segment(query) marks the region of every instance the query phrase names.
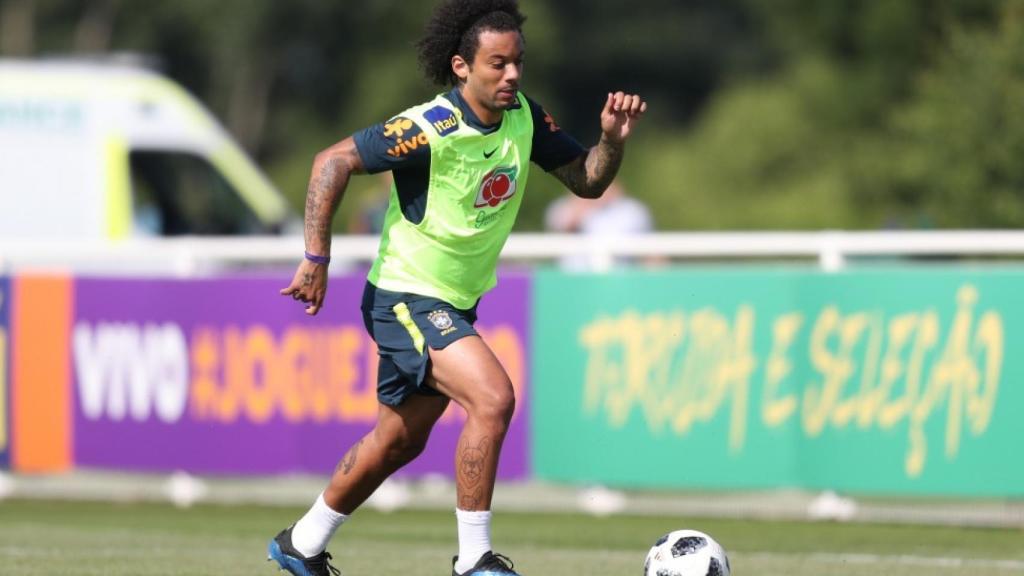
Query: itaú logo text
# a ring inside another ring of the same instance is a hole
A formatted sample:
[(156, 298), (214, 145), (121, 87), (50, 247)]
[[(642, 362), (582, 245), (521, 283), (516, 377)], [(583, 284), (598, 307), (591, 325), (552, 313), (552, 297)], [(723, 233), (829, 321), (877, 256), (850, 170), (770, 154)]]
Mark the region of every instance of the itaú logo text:
[(516, 189), (517, 168), (513, 167), (499, 167), (486, 174), (483, 179), (473, 208), (495, 207), (514, 196)]

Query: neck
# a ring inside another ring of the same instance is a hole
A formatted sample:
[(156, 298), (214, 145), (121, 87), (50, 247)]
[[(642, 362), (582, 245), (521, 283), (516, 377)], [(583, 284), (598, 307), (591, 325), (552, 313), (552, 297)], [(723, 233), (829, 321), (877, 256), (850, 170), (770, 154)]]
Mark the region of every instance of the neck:
[(491, 125), (496, 124), (501, 121), (502, 117), (503, 111), (494, 111), (484, 106), (475, 99), (466, 90), (464, 84), (459, 87), (459, 92), (462, 98), (481, 122), (486, 125)]

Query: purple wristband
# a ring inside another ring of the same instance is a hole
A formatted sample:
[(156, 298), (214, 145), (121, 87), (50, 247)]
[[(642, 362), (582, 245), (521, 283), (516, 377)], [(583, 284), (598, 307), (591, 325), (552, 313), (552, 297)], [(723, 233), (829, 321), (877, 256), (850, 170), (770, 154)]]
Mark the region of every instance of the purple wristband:
[(309, 253), (307, 250), (304, 254), (306, 259), (316, 264), (325, 265), (329, 264), (330, 260), (330, 256), (321, 256)]

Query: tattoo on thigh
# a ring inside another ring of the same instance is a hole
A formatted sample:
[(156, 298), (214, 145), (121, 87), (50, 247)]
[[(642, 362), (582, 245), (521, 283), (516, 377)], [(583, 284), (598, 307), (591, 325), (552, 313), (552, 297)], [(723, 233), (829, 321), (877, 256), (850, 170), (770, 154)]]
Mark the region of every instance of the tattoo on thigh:
[(489, 437), (482, 437), (476, 447), (470, 446), (463, 447), (459, 456), (459, 462), (458, 473), (467, 488), (475, 487), (478, 484), (484, 473), (484, 461), (488, 453), (491, 442)]
[(338, 464), (334, 472), (341, 470), (343, 474), (348, 475), (355, 465), (359, 448), (362, 444), (364, 439), (361, 439), (352, 446), (343, 458)]

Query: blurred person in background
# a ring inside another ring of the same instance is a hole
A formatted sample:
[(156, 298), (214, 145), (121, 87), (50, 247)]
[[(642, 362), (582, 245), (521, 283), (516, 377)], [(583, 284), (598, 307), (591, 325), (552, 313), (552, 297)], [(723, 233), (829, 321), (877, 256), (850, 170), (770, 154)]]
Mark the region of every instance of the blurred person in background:
[[(549, 231), (563, 233), (577, 233), (605, 241), (628, 235), (650, 233), (653, 229), (653, 221), (648, 207), (641, 201), (627, 194), (617, 179), (611, 183), (603, 195), (596, 199), (583, 198), (574, 194), (565, 194), (551, 203), (545, 212), (545, 225)], [(600, 268), (601, 264), (595, 254), (570, 254), (559, 261), (565, 270), (582, 271)], [(618, 258), (614, 262), (620, 264), (629, 262), (628, 258)]]
[(379, 350), (378, 383), (379, 414), (374, 429), (347, 451), (323, 492), (304, 516), (269, 542), (269, 555), (283, 568), (298, 576), (337, 574), (325, 549), (335, 531), (389, 476), (420, 454), (434, 425), (452, 399), (468, 413), (455, 453), (456, 514), (459, 548), (452, 565), (453, 576), (516, 574), (508, 557), (493, 553), (490, 541), (491, 504), (501, 447), (513, 414), (515, 399), (509, 376), (474, 328), (479, 297), (495, 285), (498, 256), (511, 230), (523, 196), (531, 161), (555, 176), (579, 197), (599, 198), (617, 174), (624, 152), (624, 143), (647, 106), (638, 95), (609, 92), (599, 116), (602, 137), (589, 150), (561, 130), (541, 106), (520, 92), (525, 46), (521, 29), (524, 19), (515, 0), (446, 0), (436, 8), (418, 45), (420, 65), (431, 81), (451, 89), (382, 123), (366, 128), (316, 155), (306, 199), (305, 228), (306, 255), (289, 286), (280, 292), (305, 304), (307, 314), (314, 315), (324, 307), (333, 217), (352, 174), (392, 172), (395, 184), (384, 222), (379, 254), (370, 271), (362, 302), (364, 321)]

